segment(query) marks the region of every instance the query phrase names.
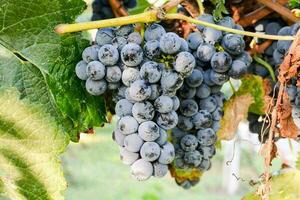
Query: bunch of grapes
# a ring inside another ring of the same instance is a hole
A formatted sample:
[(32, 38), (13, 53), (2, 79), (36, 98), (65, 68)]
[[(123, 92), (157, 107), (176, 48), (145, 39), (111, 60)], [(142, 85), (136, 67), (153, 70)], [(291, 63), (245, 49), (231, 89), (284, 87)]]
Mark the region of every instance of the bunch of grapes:
[[(97, 20), (113, 18), (115, 17), (112, 9), (108, 0), (94, 0), (92, 4), (93, 14), (92, 16), (92, 20)], [(137, 1), (135, 0), (122, 0), (124, 1), (120, 1), (120, 2), (125, 9), (128, 9), (136, 7), (137, 3)]]

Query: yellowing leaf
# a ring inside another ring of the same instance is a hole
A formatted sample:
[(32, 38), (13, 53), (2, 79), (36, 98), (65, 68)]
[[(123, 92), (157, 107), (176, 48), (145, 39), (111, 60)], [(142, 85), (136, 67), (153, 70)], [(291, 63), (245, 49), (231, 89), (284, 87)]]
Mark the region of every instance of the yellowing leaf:
[(218, 132), (218, 139), (221, 140), (229, 140), (233, 139), (237, 128), (240, 122), (241, 121), (246, 118), (250, 105), (254, 102), (253, 98), (249, 93), (239, 96), (235, 96), (225, 103), (224, 108), (224, 115), (221, 121), (221, 127), (219, 131)]

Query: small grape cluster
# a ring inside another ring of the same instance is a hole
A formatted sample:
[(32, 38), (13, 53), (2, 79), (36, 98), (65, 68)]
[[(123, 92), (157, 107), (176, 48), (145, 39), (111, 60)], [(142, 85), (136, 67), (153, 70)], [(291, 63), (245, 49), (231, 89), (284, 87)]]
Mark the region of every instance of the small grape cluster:
[[(92, 4), (92, 6), (93, 14), (91, 19), (94, 21), (95, 20), (99, 20), (113, 18), (115, 17), (112, 9), (108, 0), (94, 0)], [(136, 7), (137, 3), (137, 1), (135, 0), (121, 0), (120, 2), (125, 9), (128, 9)]]

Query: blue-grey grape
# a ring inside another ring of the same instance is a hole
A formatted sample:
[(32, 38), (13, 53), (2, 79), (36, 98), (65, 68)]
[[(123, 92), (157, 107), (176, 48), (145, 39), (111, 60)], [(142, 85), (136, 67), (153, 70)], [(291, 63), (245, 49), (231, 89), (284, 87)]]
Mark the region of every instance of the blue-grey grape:
[(186, 99), (182, 101), (179, 109), (181, 113), (185, 116), (190, 117), (194, 115), (198, 112), (198, 106), (196, 101), (192, 99)]
[(80, 61), (76, 64), (75, 71), (76, 74), (79, 79), (83, 80), (87, 80), (88, 76), (86, 72), (87, 64), (85, 61), (82, 60)]
[(161, 36), (160, 41), (160, 47), (161, 51), (167, 54), (173, 54), (179, 51), (179, 50), (181, 46), (181, 42), (179, 36), (174, 33), (170, 32), (167, 33)]
[(178, 117), (177, 113), (173, 110), (171, 112), (167, 113), (159, 113), (157, 117), (157, 124), (162, 128), (166, 130), (172, 129), (172, 128), (176, 127), (176, 126), (178, 122)]
[(198, 140), (196, 136), (190, 134), (183, 136), (180, 142), (181, 148), (185, 151), (191, 151), (196, 150), (196, 149), (198, 145)]
[(160, 155), (160, 149), (159, 145), (155, 142), (145, 142), (142, 146), (140, 152), (141, 157), (145, 160), (150, 162), (154, 161), (158, 159)]
[(143, 64), (140, 69), (140, 77), (144, 80), (150, 83), (155, 83), (159, 81), (161, 77), (162, 74), (161, 69), (157, 63), (153, 61), (148, 61)]
[(164, 164), (169, 164), (174, 160), (175, 156), (175, 150), (173, 144), (169, 143), (171, 142), (167, 142), (162, 146), (160, 155), (158, 161), (159, 163)]
[(134, 152), (139, 152), (141, 148), (144, 143), (144, 142), (141, 137), (138, 134), (134, 133), (136, 134), (131, 134), (126, 136), (124, 139), (124, 147), (127, 151)]
[(107, 87), (107, 84), (105, 80), (95, 80), (91, 79), (91, 77), (87, 79), (86, 82), (85, 86), (88, 93), (91, 93), (89, 94), (97, 96), (102, 94), (106, 91)]
[(105, 65), (115, 65), (118, 61), (119, 57), (119, 53), (117, 48), (110, 44), (105, 44), (99, 49), (98, 54), (99, 60)]
[(149, 121), (153, 119), (155, 111), (153, 106), (150, 102), (146, 101), (142, 102), (137, 102), (133, 105), (132, 110), (133, 117), (140, 123), (147, 121)]
[(138, 159), (140, 160), (136, 160), (131, 166), (131, 173), (134, 178), (139, 181), (144, 181), (150, 178), (153, 173), (153, 167), (151, 163), (143, 159)]
[(143, 52), (142, 48), (138, 45), (134, 43), (128, 43), (130, 44), (126, 44), (122, 49), (120, 55), (121, 53), (121, 58), (124, 64), (128, 66), (133, 66), (131, 67), (137, 66), (142, 62), (143, 58)]
[(144, 35), (146, 41), (155, 40), (160, 40), (161, 37), (165, 34), (166, 34), (166, 32), (164, 28), (161, 25), (154, 23), (150, 25), (146, 28)]
[(116, 83), (120, 81), (122, 77), (122, 73), (120, 68), (117, 66), (110, 66), (112, 67), (107, 67), (106, 70), (106, 76), (105, 78), (107, 82), (112, 83)]
[(137, 121), (136, 121), (134, 117), (130, 116), (126, 116), (122, 117), (118, 122), (117, 125), (118, 129), (122, 134), (127, 135), (134, 133), (138, 131), (139, 125)]
[(115, 110), (117, 116), (121, 117), (129, 115), (132, 115), (132, 110), (133, 104), (126, 99), (122, 99), (120, 100), (116, 103)]
[(160, 133), (160, 129), (156, 123), (152, 121), (148, 121), (141, 123), (139, 127), (138, 128), (138, 132), (141, 138), (145, 141), (154, 141), (158, 138), (159, 138)]

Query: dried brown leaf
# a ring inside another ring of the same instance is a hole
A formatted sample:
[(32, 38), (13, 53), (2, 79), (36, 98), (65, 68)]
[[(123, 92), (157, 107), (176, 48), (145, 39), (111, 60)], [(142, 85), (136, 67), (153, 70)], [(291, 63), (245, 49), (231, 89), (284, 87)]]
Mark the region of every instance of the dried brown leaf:
[(221, 127), (219, 131), (218, 132), (218, 138), (221, 140), (230, 140), (234, 138), (237, 128), (239, 124), (242, 120), (246, 118), (248, 111), (249, 108), (252, 103), (254, 103), (254, 98), (248, 93), (240, 96), (236, 96), (227, 102), (225, 103), (224, 110), (224, 115), (221, 122)]
[(269, 152), (270, 154), (270, 160), (265, 160), (269, 166), (270, 165), (271, 165), (272, 160), (275, 158), (276, 158), (277, 154), (277, 147), (274, 141), (272, 141), (272, 148), (270, 152), (268, 150), (268, 145), (267, 143), (263, 144), (262, 148), (261, 149), (260, 153), (265, 159), (268, 155)]

